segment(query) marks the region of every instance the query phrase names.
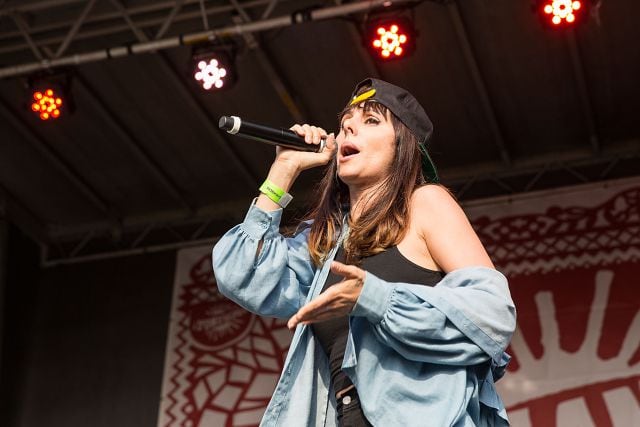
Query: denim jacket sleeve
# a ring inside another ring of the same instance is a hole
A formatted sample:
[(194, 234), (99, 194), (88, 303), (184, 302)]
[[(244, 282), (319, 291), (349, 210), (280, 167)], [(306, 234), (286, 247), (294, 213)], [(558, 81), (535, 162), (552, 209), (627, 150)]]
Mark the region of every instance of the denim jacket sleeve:
[[(284, 318), (292, 317), (305, 302), (315, 271), (309, 255), (307, 243), (309, 227), (290, 239), (283, 237), (279, 231), (282, 209), (268, 213), (252, 204), (243, 222), (230, 230), (215, 245), (212, 256), (213, 268), (219, 291), (224, 295), (246, 309), (259, 315)], [(262, 246), (258, 251), (261, 240)]]
[(515, 327), (515, 307), (511, 299), (506, 278), (496, 270), (483, 267), (469, 267), (449, 272), (439, 283), (432, 287), (402, 283), (388, 283), (367, 272), (362, 292), (350, 316), (363, 316), (372, 323), (377, 338), (383, 343), (390, 346), (407, 359), (424, 362), (454, 365), (472, 365), (492, 359), (494, 364), (500, 363)]

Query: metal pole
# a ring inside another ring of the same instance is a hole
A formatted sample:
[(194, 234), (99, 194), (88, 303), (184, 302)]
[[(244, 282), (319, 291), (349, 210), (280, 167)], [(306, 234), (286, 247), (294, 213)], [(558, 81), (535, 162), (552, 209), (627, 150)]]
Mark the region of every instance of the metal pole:
[(48, 60), (39, 61), (12, 66), (0, 68), (0, 78), (4, 78), (26, 74), (39, 70), (68, 65), (74, 65), (105, 60), (111, 58), (156, 51), (175, 47), (203, 42), (221, 37), (268, 30), (302, 23), (306, 20), (311, 21), (328, 19), (369, 10), (383, 6), (405, 3), (412, 0), (369, 0), (332, 7), (322, 8), (311, 11), (306, 17), (299, 14), (288, 15), (195, 33), (135, 44), (130, 46), (122, 46)]
[(455, 0), (448, 3), (447, 4), (450, 17), (462, 49), (462, 53), (479, 97), (480, 104), (487, 120), (489, 128), (493, 136), (495, 144), (505, 165), (509, 165), (513, 162), (504, 138), (503, 133), (498, 123), (497, 115), (489, 94), (486, 84), (482, 75), (465, 26), (461, 16), (459, 8)]
[(585, 68), (580, 53), (574, 29), (567, 34), (567, 41), (568, 45), (580, 103), (589, 134), (589, 138), (594, 154), (599, 154), (601, 150), (601, 142), (598, 133), (595, 112), (590, 97), (586, 81)]
[[(8, 238), (8, 222), (2, 217), (0, 217), (0, 367), (2, 367), (3, 339), (5, 334), (3, 321), (4, 317), (4, 300), (7, 274), (6, 273), (7, 258)], [(0, 376), (2, 373), (2, 369), (0, 369)], [(2, 378), (0, 378), (1, 383)]]
[(42, 268), (48, 268), (63, 265), (75, 264), (85, 262), (137, 255), (147, 254), (196, 246), (212, 245), (219, 239), (217, 238), (208, 238), (196, 240), (154, 245), (139, 248), (118, 250), (104, 253), (55, 259), (44, 259), (42, 263)]

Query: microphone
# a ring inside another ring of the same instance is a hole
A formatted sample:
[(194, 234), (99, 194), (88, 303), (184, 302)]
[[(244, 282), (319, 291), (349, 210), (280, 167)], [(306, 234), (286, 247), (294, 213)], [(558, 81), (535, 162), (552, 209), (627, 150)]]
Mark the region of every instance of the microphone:
[(296, 133), (290, 130), (281, 128), (277, 129), (266, 126), (245, 121), (236, 116), (221, 116), (218, 124), (220, 129), (224, 130), (231, 134), (241, 136), (268, 144), (275, 145), (299, 151), (318, 152), (322, 152), (326, 144), (326, 141), (323, 137), (319, 145), (307, 144), (304, 139)]

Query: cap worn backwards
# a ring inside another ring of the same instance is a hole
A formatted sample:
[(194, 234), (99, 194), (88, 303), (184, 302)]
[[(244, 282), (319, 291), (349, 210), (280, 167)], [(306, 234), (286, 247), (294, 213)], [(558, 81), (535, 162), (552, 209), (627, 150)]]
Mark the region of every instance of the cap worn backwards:
[[(354, 105), (368, 100), (372, 100), (378, 102), (383, 105), (393, 113), (414, 135), (418, 139), (420, 150), (422, 154), (422, 165), (423, 175), (431, 182), (438, 183), (439, 179), (436, 168), (427, 151), (426, 144), (433, 132), (433, 125), (423, 108), (415, 98), (406, 90), (382, 80), (371, 78), (367, 78), (356, 85), (351, 98), (350, 105)], [(369, 89), (358, 95), (358, 93), (362, 87), (368, 87)]]

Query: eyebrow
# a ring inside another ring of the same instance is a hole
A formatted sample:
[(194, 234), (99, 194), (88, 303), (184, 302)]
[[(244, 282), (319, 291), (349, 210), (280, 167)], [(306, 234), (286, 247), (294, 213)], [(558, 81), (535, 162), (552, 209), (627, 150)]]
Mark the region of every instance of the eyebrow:
[(347, 115), (353, 115), (353, 108), (351, 108), (349, 109), (344, 111), (339, 114), (338, 117), (339, 124), (342, 125), (342, 124), (344, 120)]

